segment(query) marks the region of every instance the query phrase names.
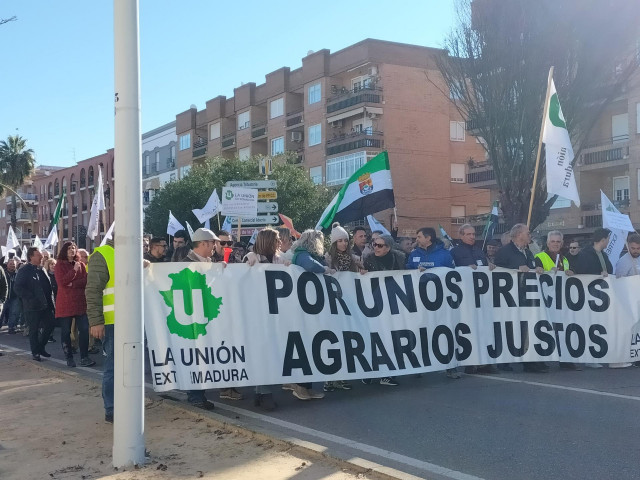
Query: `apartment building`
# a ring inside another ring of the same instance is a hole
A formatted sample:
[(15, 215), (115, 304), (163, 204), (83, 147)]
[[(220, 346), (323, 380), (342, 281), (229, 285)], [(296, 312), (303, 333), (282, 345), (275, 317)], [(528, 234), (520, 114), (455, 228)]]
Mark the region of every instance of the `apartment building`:
[(50, 166), (46, 166), (42, 165), (35, 168), (33, 172), (23, 185), (14, 190), (17, 195), (5, 188), (3, 196), (0, 200), (0, 244), (6, 245), (8, 231), (11, 224), (11, 220), (14, 200), (15, 196), (16, 212), (16, 228), (15, 232), (18, 239), (22, 245), (31, 245), (32, 240), (38, 232), (38, 227), (40, 223), (40, 219), (38, 215), (38, 206), (41, 199), (35, 182), (43, 178), (47, 178), (64, 167)]
[(153, 198), (156, 191), (163, 187), (168, 182), (177, 180), (178, 171), (176, 165), (176, 157), (177, 141), (176, 130), (174, 121), (147, 132), (142, 135), (142, 166), (143, 188), (143, 209), (148, 205)]
[(49, 233), (50, 223), (63, 190), (67, 194), (58, 226), (60, 242), (71, 240), (75, 241), (80, 248), (93, 248), (91, 240), (86, 237), (92, 201), (95, 194), (99, 172), (102, 168), (105, 203), (107, 208), (104, 212), (104, 222), (100, 220), (100, 229), (101, 235), (105, 233), (114, 218), (112, 193), (114, 177), (114, 149), (109, 149), (106, 153), (81, 161), (74, 166), (53, 171), (50, 175), (38, 177), (33, 182), (33, 188), (39, 197), (35, 203), (37, 210), (37, 227), (36, 231), (40, 238), (46, 238)]
[[(581, 204), (579, 208), (566, 199), (558, 198), (545, 222), (537, 227), (536, 231), (541, 237), (551, 230), (561, 230), (565, 235), (567, 240), (574, 239), (586, 242), (595, 229), (602, 226), (601, 201), (601, 189), (622, 213), (629, 214), (632, 222), (636, 226), (640, 225), (640, 72), (636, 71), (631, 77), (618, 97), (608, 104), (588, 137), (587, 143), (576, 160), (574, 168)], [(475, 188), (492, 190), (492, 196), (496, 196), (497, 188), (493, 168), (487, 161), (468, 165), (467, 184)], [(467, 123), (468, 132), (474, 134), (473, 124)]]
[(302, 66), (294, 70), (284, 67), (266, 75), (264, 84), (247, 83), (235, 88), (233, 97), (218, 96), (207, 101), (204, 109), (192, 108), (176, 116), (176, 132), (178, 139), (177, 167), (181, 178), (192, 164), (211, 156), (248, 158), (253, 155), (274, 156), (287, 152), (293, 152), (294, 162), (307, 171), (315, 183), (339, 187), (362, 165), (382, 150), (389, 152), (397, 210), (397, 225), (392, 211), (382, 212), (376, 216), (389, 228), (398, 228), (398, 235), (414, 235), (416, 228), (441, 224), (450, 232), (471, 216), (487, 213), (490, 209), (490, 192), (471, 188), (467, 183), (466, 168), (470, 158), (484, 158), (484, 151), (474, 137), (466, 134), (464, 122), (449, 99), (447, 88), (436, 66), (435, 58), (444, 53), (439, 49), (368, 39), (333, 53), (326, 49), (310, 53), (302, 59)]

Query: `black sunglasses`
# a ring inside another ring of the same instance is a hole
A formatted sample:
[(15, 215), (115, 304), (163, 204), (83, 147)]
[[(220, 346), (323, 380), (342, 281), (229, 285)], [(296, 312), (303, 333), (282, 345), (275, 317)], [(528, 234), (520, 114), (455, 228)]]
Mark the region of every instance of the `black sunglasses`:
[(221, 246), (227, 245), (225, 246), (231, 246), (233, 245), (233, 241), (225, 241), (219, 240)]
[(375, 248), (382, 248), (386, 247), (386, 244), (384, 243), (374, 243), (371, 245)]

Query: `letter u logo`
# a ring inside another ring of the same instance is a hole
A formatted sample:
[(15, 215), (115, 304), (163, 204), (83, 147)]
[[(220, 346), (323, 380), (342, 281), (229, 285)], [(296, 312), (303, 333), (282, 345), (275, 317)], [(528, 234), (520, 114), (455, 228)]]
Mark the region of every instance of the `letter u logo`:
[(182, 325), (190, 325), (194, 323), (204, 324), (206, 325), (208, 321), (204, 314), (203, 298), (201, 289), (194, 289), (192, 290), (173, 290), (174, 314), (177, 321)]

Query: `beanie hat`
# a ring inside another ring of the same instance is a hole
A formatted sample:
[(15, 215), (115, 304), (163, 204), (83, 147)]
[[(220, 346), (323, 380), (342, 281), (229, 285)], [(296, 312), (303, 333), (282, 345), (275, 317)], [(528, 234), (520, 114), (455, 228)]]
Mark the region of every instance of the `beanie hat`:
[(336, 242), (341, 239), (349, 240), (349, 235), (345, 229), (337, 222), (332, 224), (332, 228), (330, 238), (332, 244)]

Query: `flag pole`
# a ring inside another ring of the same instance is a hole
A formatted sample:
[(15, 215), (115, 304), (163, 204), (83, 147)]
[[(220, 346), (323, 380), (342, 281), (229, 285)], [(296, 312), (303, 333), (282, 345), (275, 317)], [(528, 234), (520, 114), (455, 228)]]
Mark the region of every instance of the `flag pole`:
[(528, 228), (530, 225), (535, 195), (539, 166), (544, 128), (545, 122), (548, 114), (550, 86), (553, 76), (554, 67), (551, 65), (549, 72), (544, 106), (538, 146), (536, 162), (532, 187), (531, 190), (530, 202), (527, 221)]

